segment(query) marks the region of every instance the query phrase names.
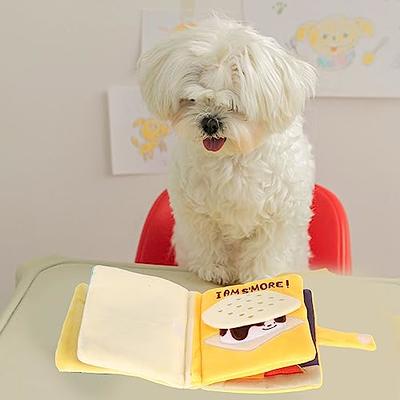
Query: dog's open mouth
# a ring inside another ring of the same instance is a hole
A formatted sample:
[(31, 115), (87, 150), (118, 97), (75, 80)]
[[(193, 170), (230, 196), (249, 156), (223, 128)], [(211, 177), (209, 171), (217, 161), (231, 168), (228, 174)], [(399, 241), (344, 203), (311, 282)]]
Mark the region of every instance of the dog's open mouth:
[(226, 138), (219, 138), (209, 137), (203, 140), (203, 144), (206, 150), (209, 151), (216, 152), (220, 150), (224, 144), (226, 140)]

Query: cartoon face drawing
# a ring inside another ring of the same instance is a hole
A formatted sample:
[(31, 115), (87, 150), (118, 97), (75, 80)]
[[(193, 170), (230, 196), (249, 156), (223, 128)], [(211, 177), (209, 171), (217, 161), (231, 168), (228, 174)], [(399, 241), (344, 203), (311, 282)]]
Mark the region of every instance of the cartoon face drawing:
[(318, 66), (325, 69), (334, 69), (343, 68), (351, 64), (355, 57), (355, 49), (360, 40), (365, 37), (372, 37), (374, 33), (374, 28), (372, 22), (363, 18), (350, 18), (342, 16), (330, 16), (316, 22), (309, 22), (304, 24), (298, 28), (295, 37), (298, 42), (303, 41), (307, 41), (318, 56), (317, 61)]
[(276, 329), (281, 324), (285, 324), (286, 320), (286, 316), (282, 316), (269, 321), (262, 322), (254, 324), (243, 326), (237, 328), (225, 329), (220, 329), (220, 339), (222, 343), (234, 344), (239, 342), (244, 343), (265, 335), (271, 330)]

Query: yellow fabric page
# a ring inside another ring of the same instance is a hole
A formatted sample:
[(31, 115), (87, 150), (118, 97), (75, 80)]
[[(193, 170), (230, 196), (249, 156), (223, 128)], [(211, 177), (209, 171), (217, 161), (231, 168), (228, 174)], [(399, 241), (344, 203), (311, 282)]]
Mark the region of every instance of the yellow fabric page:
[[(140, 375), (130, 373), (126, 371), (100, 367), (84, 363), (78, 359), (77, 354), (79, 333), (81, 325), (88, 289), (88, 285), (84, 283), (80, 283), (75, 289), (62, 329), (59, 339), (55, 355), (55, 363), (58, 370), (62, 372), (78, 372), (102, 374), (115, 374), (140, 377)], [(200, 294), (196, 293), (195, 300), (195, 309), (198, 317), (194, 321), (194, 326), (193, 335), (196, 342), (193, 342), (192, 356), (194, 361), (191, 368), (193, 384), (199, 386), (201, 379), (201, 364), (199, 332), (199, 319), (201, 298)], [(157, 383), (166, 384), (166, 382), (161, 382), (155, 379), (145, 378)]]
[(87, 284), (81, 283), (75, 289), (67, 315), (63, 325), (55, 356), (55, 363), (59, 371), (69, 372), (103, 373), (101, 374), (109, 373), (111, 374), (119, 372), (86, 364), (80, 361), (77, 357), (78, 338), (79, 334), (88, 286)]
[[(201, 313), (203, 313), (215, 304), (228, 297), (234, 299), (240, 295), (251, 293), (276, 295), (276, 293), (292, 297), (298, 300), (299, 306), (296, 310), (286, 315), (287, 319), (286, 323), (295, 320), (295, 326), (275, 334), (269, 333), (271, 338), (251, 350), (243, 350), (246, 344), (240, 345), (242, 350), (235, 350), (233, 345), (229, 348), (225, 348), (219, 345), (220, 337), (219, 329), (201, 322), (202, 384), (207, 385), (232, 379), (253, 375), (267, 371), (308, 361), (315, 357), (315, 349), (309, 329), (307, 318), (307, 313), (303, 297), (303, 281), (300, 275), (288, 274), (277, 277), (229, 287), (212, 289), (204, 293), (202, 297)], [(262, 337), (255, 341), (262, 342)], [(252, 347), (248, 342), (246, 347)]]

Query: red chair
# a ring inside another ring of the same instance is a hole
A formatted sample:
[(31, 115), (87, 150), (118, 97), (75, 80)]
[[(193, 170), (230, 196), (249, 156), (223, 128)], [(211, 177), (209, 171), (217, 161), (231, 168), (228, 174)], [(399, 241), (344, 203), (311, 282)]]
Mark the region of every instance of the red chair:
[[(341, 274), (351, 274), (351, 252), (349, 227), (345, 210), (337, 197), (333, 193), (319, 185), (315, 186), (312, 208), (314, 215), (309, 227), (311, 251), (313, 255), (310, 260), (310, 269), (317, 269), (325, 267), (334, 272)], [(173, 230), (174, 220), (169, 202), (168, 192), (164, 190), (156, 200), (150, 210), (143, 227), (137, 250), (135, 261), (136, 263), (167, 265), (171, 266), (176, 265), (174, 249), (171, 245), (171, 239)]]

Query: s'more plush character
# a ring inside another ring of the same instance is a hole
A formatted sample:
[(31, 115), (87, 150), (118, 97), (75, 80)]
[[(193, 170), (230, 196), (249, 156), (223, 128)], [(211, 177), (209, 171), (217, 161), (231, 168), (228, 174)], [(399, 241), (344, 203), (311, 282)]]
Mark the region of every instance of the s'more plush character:
[(295, 298), (281, 293), (270, 291), (264, 292), (255, 292), (226, 298), (215, 304), (203, 313), (202, 318), (204, 323), (219, 329), (219, 334), (206, 339), (206, 343), (234, 350), (245, 351), (252, 350), (260, 346), (283, 332), (293, 328), (303, 322), (303, 320), (286, 315), (299, 308), (301, 304), (300, 300)]

